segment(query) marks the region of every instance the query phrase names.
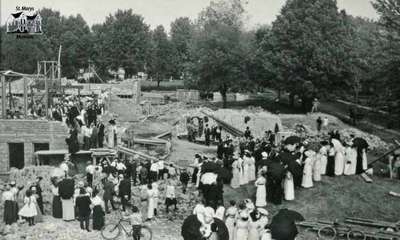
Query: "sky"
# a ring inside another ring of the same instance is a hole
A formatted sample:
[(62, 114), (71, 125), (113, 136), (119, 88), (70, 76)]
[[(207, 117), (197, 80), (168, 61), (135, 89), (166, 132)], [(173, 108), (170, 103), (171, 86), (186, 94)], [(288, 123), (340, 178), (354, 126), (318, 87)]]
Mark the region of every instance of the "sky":
[[(45, 7), (60, 11), (64, 15), (77, 15), (79, 12), (90, 26), (94, 24), (104, 22), (106, 16), (113, 13), (118, 9), (127, 9), (132, 8), (134, 13), (141, 14), (144, 18), (146, 23), (153, 28), (161, 24), (168, 30), (172, 21), (179, 17), (185, 16), (190, 18), (195, 19), (200, 11), (207, 6), (211, 0), (0, 0), (1, 18), (0, 18), (2, 26), (10, 14), (15, 11), (17, 6), (22, 7), (32, 7), (38, 9)], [(248, 0), (246, 7), (248, 17), (247, 28), (253, 29), (260, 25), (269, 24), (275, 20), (286, 0)], [(375, 19), (379, 18), (370, 3), (371, 0), (337, 0), (339, 9), (345, 9), (348, 14)]]

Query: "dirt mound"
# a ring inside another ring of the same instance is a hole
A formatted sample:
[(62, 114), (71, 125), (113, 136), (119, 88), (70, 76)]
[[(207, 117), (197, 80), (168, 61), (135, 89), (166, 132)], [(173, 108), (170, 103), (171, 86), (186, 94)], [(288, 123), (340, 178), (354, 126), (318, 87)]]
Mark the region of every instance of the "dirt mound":
[[(244, 132), (247, 126), (249, 127), (253, 135), (257, 138), (263, 137), (265, 131), (269, 130), (274, 131), (276, 123), (281, 130), (282, 128), (282, 124), (280, 119), (278, 115), (272, 114), (268, 112), (258, 108), (250, 108), (245, 110), (222, 109), (216, 110), (218, 111), (213, 112), (214, 116), (228, 123), (238, 129)], [(245, 118), (248, 117), (251, 119), (245, 124)]]
[(356, 138), (357, 137), (361, 137), (367, 141), (371, 150), (375, 150), (380, 152), (385, 151), (391, 147), (391, 146), (378, 137), (378, 136), (366, 133), (358, 129), (352, 127), (344, 123), (337, 118), (331, 115), (319, 113), (306, 115), (302, 114), (280, 114), (283, 126), (285, 130), (293, 131), (296, 129), (296, 125), (302, 125), (306, 130), (306, 135), (313, 137), (314, 136), (318, 135), (317, 129), (317, 125), (316, 121), (319, 117), (328, 119), (328, 127), (323, 130), (324, 135), (331, 131), (335, 130), (339, 130), (341, 136), (344, 141), (348, 140), (350, 138), (350, 134), (354, 134)]

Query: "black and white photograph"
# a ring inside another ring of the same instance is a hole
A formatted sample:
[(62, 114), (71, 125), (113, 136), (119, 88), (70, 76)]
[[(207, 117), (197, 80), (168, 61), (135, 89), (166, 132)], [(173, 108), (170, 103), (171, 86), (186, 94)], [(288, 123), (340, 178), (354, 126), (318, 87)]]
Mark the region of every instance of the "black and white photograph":
[(67, 0), (0, 0), (0, 240), (348, 240), (400, 240), (400, 0)]

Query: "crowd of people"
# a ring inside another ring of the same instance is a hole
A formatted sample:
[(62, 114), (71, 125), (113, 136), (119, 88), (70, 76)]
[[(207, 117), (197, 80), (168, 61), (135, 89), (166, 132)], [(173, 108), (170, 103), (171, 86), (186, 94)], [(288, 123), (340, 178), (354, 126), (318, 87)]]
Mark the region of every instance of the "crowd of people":
[[(331, 177), (346, 175), (352, 175), (364, 173), (368, 169), (367, 156), (368, 142), (352, 135), (350, 139), (342, 139), (338, 131), (329, 132), (325, 139), (317, 142), (295, 136), (290, 136), (277, 143), (279, 139), (273, 131), (266, 131), (264, 137), (256, 140), (252, 135), (250, 129), (246, 128), (245, 135), (240, 138), (232, 138), (227, 136), (225, 140), (219, 142), (216, 157), (195, 155), (192, 183), (198, 188), (204, 199), (204, 207), (209, 209), (205, 212), (205, 218), (209, 217), (210, 221), (216, 216), (225, 216), (219, 219), (224, 220), (230, 232), (229, 239), (238, 239), (257, 240), (263, 235), (259, 230), (257, 235), (253, 228), (264, 229), (266, 223), (261, 227), (256, 227), (257, 217), (263, 214), (268, 202), (279, 206), (283, 200), (291, 201), (295, 199), (296, 189), (305, 189), (314, 187), (322, 178), (322, 174)], [(243, 205), (232, 203), (226, 212), (234, 212), (234, 219), (219, 213), (224, 207), (223, 197), (224, 183), (235, 189), (248, 184), (254, 184), (257, 190), (254, 205), (257, 210), (247, 217), (238, 212), (230, 209), (244, 209)], [(295, 239), (291, 237), (282, 238), (276, 234), (272, 233), (272, 239)], [(233, 219), (235, 223), (233, 229), (231, 228)]]
[[(53, 178), (53, 191), (52, 216), (67, 221), (79, 219), (82, 230), (90, 231), (90, 219), (92, 219), (92, 229), (99, 230), (104, 226), (107, 214), (118, 209), (126, 213), (125, 217), (131, 221), (134, 229), (141, 224), (140, 210), (132, 199), (132, 186), (141, 185), (140, 192), (141, 200), (147, 202), (146, 220), (150, 221), (158, 215), (160, 194), (158, 181), (165, 180), (165, 213), (178, 209), (179, 204), (176, 196), (177, 184), (180, 180), (182, 193), (186, 194), (189, 182), (200, 192), (199, 203), (184, 223), (190, 223), (187, 229), (194, 229), (199, 238), (186, 238), (194, 235), (182, 231), (182, 236), (186, 239), (202, 239), (216, 234), (220, 240), (226, 239), (233, 240), (242, 239), (246, 240), (273, 239), (278, 240), (293, 239), (297, 232), (294, 228), (282, 234), (280, 225), (274, 227), (273, 221), (269, 223), (266, 207), (270, 203), (278, 205), (284, 200), (290, 201), (295, 199), (297, 189), (314, 187), (316, 183), (321, 181), (321, 176), (326, 175), (330, 177), (363, 173), (368, 168), (366, 156), (368, 144), (360, 138), (342, 139), (338, 131), (330, 132), (328, 138), (317, 142), (295, 136), (290, 136), (280, 141), (276, 132), (266, 131), (262, 138), (254, 138), (250, 128), (246, 128), (244, 136), (239, 138), (232, 138), (228, 135), (223, 141), (219, 134), (215, 135), (211, 129), (208, 133), (206, 124), (206, 133), (210, 135), (210, 141), (218, 141), (216, 156), (207, 156), (195, 155), (193, 170), (181, 169), (160, 160), (139, 161), (139, 156), (128, 159), (116, 158), (112, 159), (104, 158), (95, 166), (89, 161), (86, 168), (86, 181), (77, 181), (69, 175), (70, 162), (64, 161), (59, 167), (63, 173), (57, 178)], [(40, 220), (43, 213), (43, 201), (41, 196), (40, 179), (25, 194), (23, 207), (19, 210), (17, 202), (19, 190), (12, 182), (3, 194), (3, 200), (6, 205), (4, 217), (6, 224), (11, 224), (21, 218), (25, 219), (31, 226)], [(224, 200), (224, 188), (228, 186), (234, 189), (250, 184), (256, 186), (256, 196), (255, 201), (248, 199), (239, 202), (230, 201), (228, 207)], [(290, 226), (294, 226), (294, 220), (287, 220)], [(76, 123), (79, 119), (77, 115), (71, 119)], [(90, 121), (83, 117), (82, 124)], [(88, 142), (90, 138), (83, 141), (83, 145)], [(97, 121), (92, 119), (91, 124)], [(114, 201), (118, 199), (119, 205)], [(109, 138), (115, 139), (115, 135)]]

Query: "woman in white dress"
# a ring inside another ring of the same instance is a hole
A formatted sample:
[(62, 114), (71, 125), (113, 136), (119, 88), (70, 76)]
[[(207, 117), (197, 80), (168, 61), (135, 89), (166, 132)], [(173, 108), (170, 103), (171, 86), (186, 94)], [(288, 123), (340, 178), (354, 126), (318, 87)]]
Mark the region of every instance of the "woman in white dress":
[(320, 170), (321, 175), (325, 175), (326, 173), (327, 164), (328, 146), (326, 141), (322, 146), (319, 151), (320, 165), (321, 169)]
[(30, 226), (34, 225), (34, 217), (38, 214), (36, 204), (36, 199), (31, 190), (27, 190), (26, 193), (26, 195), (24, 199), (24, 205), (20, 210), (18, 214), (20, 216), (26, 218)]
[(266, 181), (265, 177), (262, 175), (262, 171), (255, 183), (255, 185), (257, 188), (256, 195), (256, 199), (255, 206), (258, 207), (264, 207), (267, 205), (266, 198), (266, 186), (265, 188)]
[(154, 193), (154, 213), (156, 217), (157, 215), (158, 205), (159, 199), (159, 195), (158, 184), (155, 182), (153, 182), (152, 185), (152, 189)]
[(250, 157), (244, 156), (243, 159), (243, 184), (248, 184), (250, 179), (249, 172), (250, 174), (250, 169), (251, 161)]
[(367, 150), (365, 147), (362, 151), (362, 164), (363, 170), (366, 170), (368, 167)]
[(291, 201), (295, 199), (295, 194), (294, 187), (293, 176), (291, 172), (289, 171), (287, 171), (286, 174), (284, 181), (284, 199), (288, 201)]
[(320, 182), (321, 180), (321, 158), (319, 154), (319, 153), (314, 152), (313, 157), (313, 172), (312, 170), (313, 177), (313, 181), (316, 182)]
[(110, 120), (110, 126), (109, 124), (107, 131), (108, 129), (108, 146), (112, 148), (113, 146), (114, 148), (116, 143), (115, 139), (116, 141), (117, 128), (116, 130), (115, 120)]
[(156, 197), (155, 191), (153, 189), (151, 184), (148, 184), (147, 187), (147, 217), (146, 221), (152, 220), (154, 216), (154, 213)]
[(240, 157), (239, 157), (237, 165), (240, 172), (239, 184), (242, 185), (248, 184), (247, 183), (247, 179), (245, 172), (246, 174), (244, 167), (245, 163), (244, 165), (244, 160)]
[(356, 173), (357, 157), (357, 150), (353, 147), (349, 145), (345, 148), (345, 164), (344, 175), (353, 175)]
[(247, 210), (240, 210), (236, 221), (236, 231), (235, 240), (248, 240), (249, 232), (249, 221), (250, 223), (249, 216)]
[(231, 187), (235, 189), (239, 187), (240, 187), (240, 176), (241, 172), (240, 171), (238, 159), (236, 158), (232, 164), (232, 172)]
[(248, 180), (249, 182), (257, 180), (256, 179), (256, 172), (255, 161), (254, 157), (251, 156), (249, 151), (247, 150), (245, 150), (246, 158), (247, 158), (248, 168), (248, 174), (247, 172)]
[(218, 201), (218, 206), (216, 210), (215, 211), (215, 216), (213, 217), (220, 219), (222, 221), (224, 221), (224, 217), (226, 209), (225, 208), (223, 205), (222, 201)]
[(259, 240), (260, 238), (260, 231), (263, 227), (262, 225), (261, 227), (261, 222), (259, 221), (261, 216), (259, 212), (256, 210), (250, 213), (249, 231), (248, 240)]
[(334, 147), (335, 151), (335, 166), (334, 171), (336, 176), (340, 176), (343, 175), (344, 167), (344, 149), (342, 143), (338, 140), (334, 138), (331, 141)]
[(229, 235), (229, 240), (235, 240), (235, 218), (238, 212), (238, 210), (236, 206), (236, 202), (233, 200), (231, 200), (230, 203), (230, 207), (226, 210), (225, 217), (225, 224), (228, 229)]
[(306, 158), (304, 162), (304, 165), (302, 182), (301, 186), (304, 188), (309, 188), (313, 187), (313, 183), (312, 174), (313, 164), (315, 152), (311, 150), (307, 150), (304, 154), (305, 154)]

